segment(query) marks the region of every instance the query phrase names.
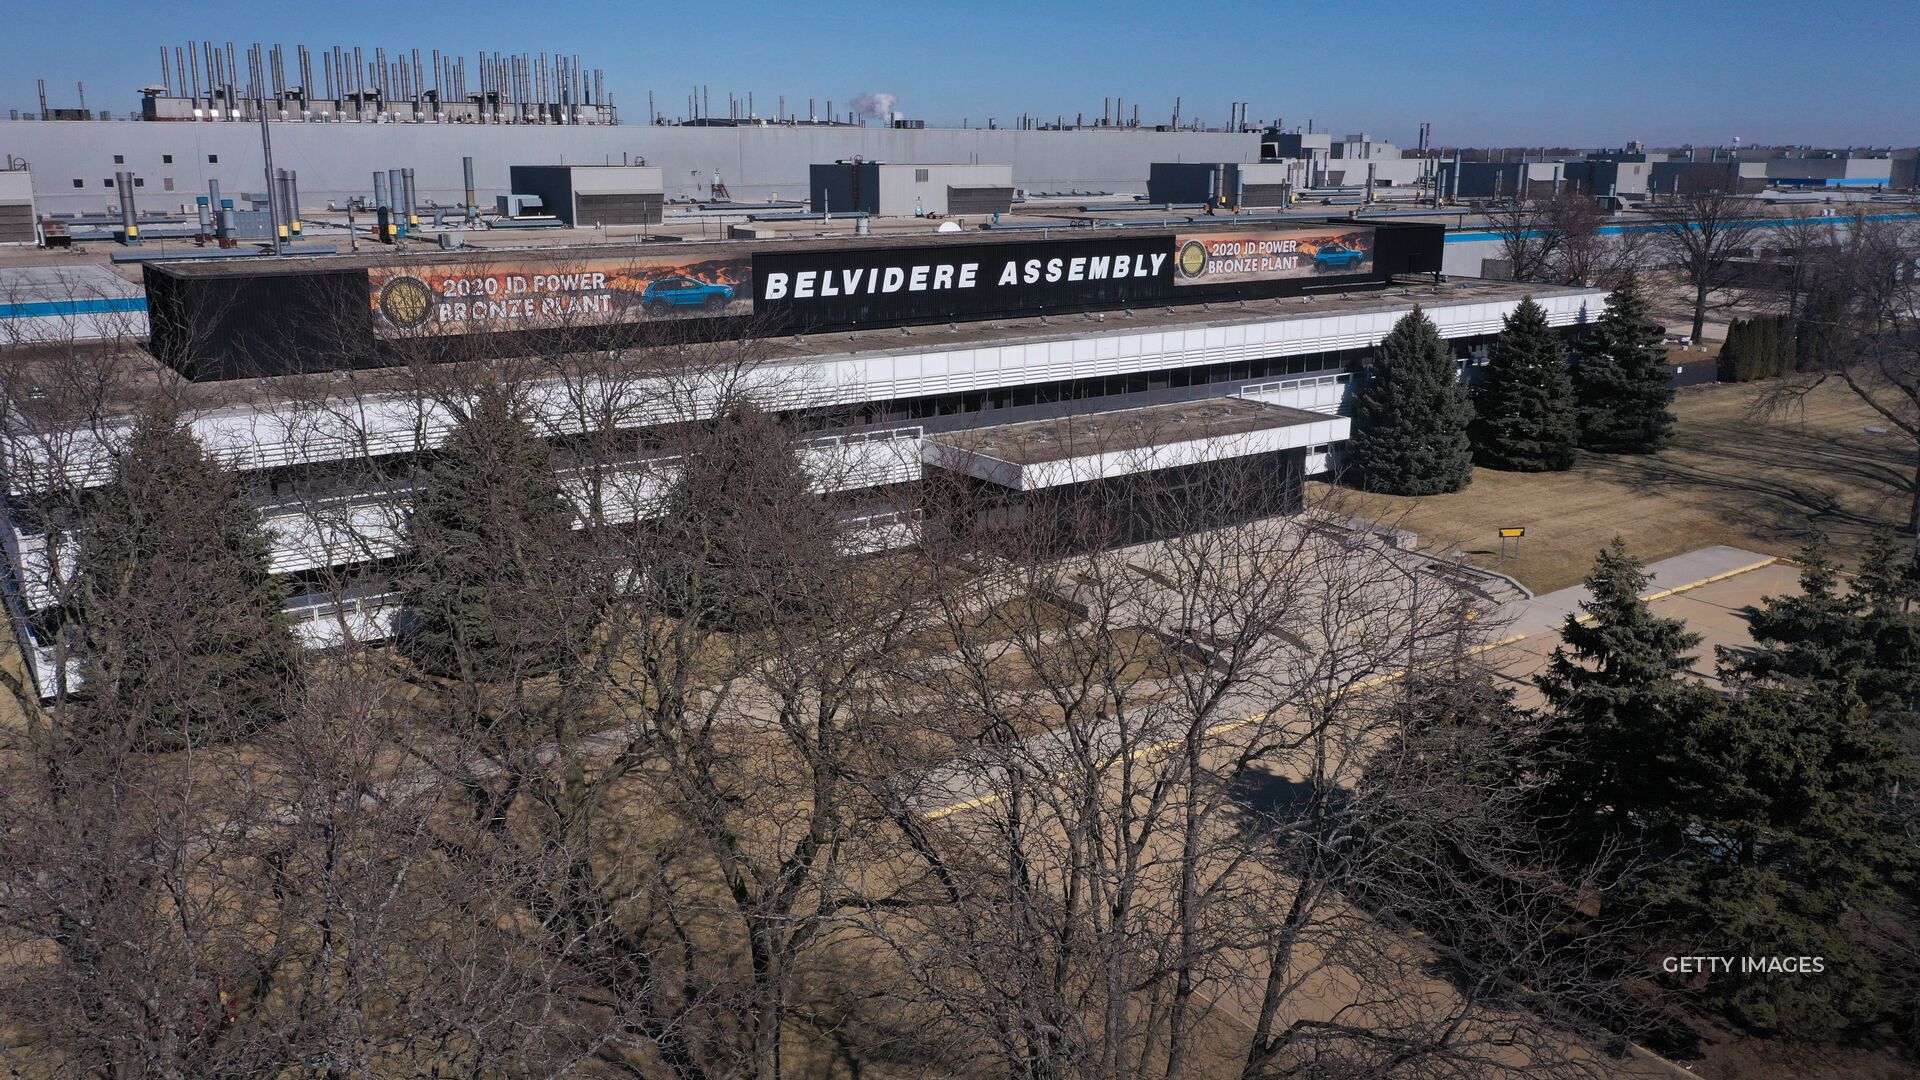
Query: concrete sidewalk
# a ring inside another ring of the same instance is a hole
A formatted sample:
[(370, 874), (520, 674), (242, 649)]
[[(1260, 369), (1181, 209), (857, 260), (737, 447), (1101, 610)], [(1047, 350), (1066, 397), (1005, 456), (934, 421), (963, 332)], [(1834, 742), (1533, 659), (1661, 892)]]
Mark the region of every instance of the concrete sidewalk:
[[(1718, 649), (1740, 650), (1752, 645), (1743, 608), (1761, 603), (1766, 596), (1797, 594), (1800, 568), (1792, 563), (1732, 548), (1718, 547), (1704, 549), (1652, 565), (1661, 573), (1644, 595), (1655, 616), (1684, 619), (1689, 631), (1700, 636), (1700, 644), (1691, 650), (1693, 675), (1710, 684), (1718, 685)], [(1553, 651), (1561, 644), (1566, 616), (1579, 613), (1578, 604), (1587, 597), (1584, 589), (1575, 587), (1542, 597), (1519, 609), (1492, 661), (1498, 675), (1515, 691), (1517, 705), (1535, 707), (1542, 703), (1533, 679), (1544, 670)]]
[[(1723, 545), (1714, 545), (1649, 564), (1646, 568), (1650, 590), (1644, 597), (1651, 601), (1767, 566), (1777, 561), (1775, 557)], [(1569, 614), (1578, 613), (1580, 604), (1590, 598), (1587, 589), (1580, 585), (1504, 605), (1495, 614), (1507, 627), (1506, 636), (1529, 637), (1545, 632), (1558, 632)]]

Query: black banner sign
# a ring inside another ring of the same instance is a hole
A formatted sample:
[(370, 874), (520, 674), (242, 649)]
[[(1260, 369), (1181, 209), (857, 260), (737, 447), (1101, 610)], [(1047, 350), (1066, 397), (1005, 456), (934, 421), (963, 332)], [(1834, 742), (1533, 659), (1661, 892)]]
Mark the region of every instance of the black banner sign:
[(753, 262), (754, 309), (760, 313), (776, 313), (794, 325), (895, 323), (1098, 308), (1165, 298), (1172, 286), (1175, 250), (1166, 234), (1081, 240), (1053, 240), (1030, 243), (944, 244), (841, 250), (756, 253)]

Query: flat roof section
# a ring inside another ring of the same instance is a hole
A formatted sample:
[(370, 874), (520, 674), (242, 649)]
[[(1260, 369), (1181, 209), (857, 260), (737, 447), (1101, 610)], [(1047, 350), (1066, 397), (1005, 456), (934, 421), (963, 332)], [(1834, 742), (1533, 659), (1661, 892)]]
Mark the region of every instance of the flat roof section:
[[(33, 265), (0, 266), (0, 304), (21, 307), (47, 306), (49, 313), (54, 308), (72, 309), (102, 300), (144, 299), (144, 290), (102, 265), (80, 262)], [(40, 311), (26, 311), (21, 314), (36, 314)]]
[[(280, 256), (275, 258), (152, 260), (146, 264), (178, 277), (258, 276), (386, 267), (402, 264), (425, 266), (483, 265), (492, 260), (515, 261), (537, 256), (562, 264), (569, 259), (673, 258), (687, 261), (703, 257), (739, 257), (759, 252), (830, 252), (849, 249), (923, 248), (933, 253), (950, 246), (1033, 243), (1036, 239), (1087, 240), (1135, 237), (1143, 234), (1233, 231), (1281, 231), (1319, 226), (1393, 228), (1399, 221), (1356, 220), (1324, 213), (1281, 221), (1251, 221), (1230, 217), (1128, 222), (1095, 229), (1048, 219), (1038, 222), (1051, 228), (1012, 230), (973, 229), (954, 233), (937, 233), (923, 220), (912, 232), (771, 238), (655, 241), (624, 235), (617, 243), (593, 243), (594, 230), (573, 230), (574, 244), (553, 243), (553, 236), (522, 246), (495, 246), (485, 243), (494, 233), (477, 233), (478, 243), (452, 250), (378, 246), (367, 252)], [(673, 232), (677, 222), (656, 226), (663, 232)], [(627, 168), (628, 173), (651, 171), (645, 168)]]
[(1350, 418), (1304, 411), (1236, 397), (1222, 397), (931, 435), (922, 443), (924, 463), (1015, 490), (1034, 490), (1345, 440), (1350, 433)]
[[(1099, 335), (1234, 327), (1283, 320), (1371, 316), (1420, 304), (1435, 312), (1459, 305), (1507, 304), (1529, 295), (1544, 303), (1551, 297), (1590, 296), (1592, 313), (1598, 314), (1600, 290), (1536, 285), (1484, 279), (1456, 279), (1440, 285), (1401, 283), (1382, 289), (1335, 291), (1268, 300), (1141, 306), (1128, 311), (996, 319), (921, 326), (808, 332), (786, 337), (756, 339), (751, 347), (753, 360), (765, 364), (831, 364), (856, 358), (867, 361), (971, 349), (1062, 345)], [(276, 402), (337, 393), (350, 386), (352, 394), (407, 393), (414, 389), (418, 374), (406, 368), (369, 368), (345, 374), (291, 374), (212, 382), (188, 383), (142, 350), (128, 354), (129, 373), (142, 376), (125, 387), (107, 387), (108, 407), (130, 411), (149, 396), (155, 378), (167, 385), (185, 407), (205, 410), (237, 406), (268, 406)], [(585, 354), (577, 364), (562, 356), (546, 358), (556, 369), (591, 373), (604, 363), (604, 354)], [(485, 362), (475, 362), (474, 370), (485, 371)], [(449, 377), (460, 370), (450, 364)]]

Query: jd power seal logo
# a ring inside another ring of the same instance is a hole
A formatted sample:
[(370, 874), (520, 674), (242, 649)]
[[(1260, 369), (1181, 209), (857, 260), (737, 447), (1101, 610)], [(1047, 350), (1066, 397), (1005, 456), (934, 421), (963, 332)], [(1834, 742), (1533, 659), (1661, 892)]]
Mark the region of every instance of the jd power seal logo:
[(380, 310), (389, 323), (401, 329), (417, 328), (427, 322), (435, 297), (426, 282), (411, 276), (400, 276), (389, 281), (382, 287), (379, 297)]
[(1184, 244), (1180, 250), (1178, 260), (1178, 268), (1183, 277), (1191, 279), (1204, 276), (1208, 268), (1208, 253), (1206, 245), (1200, 241), (1194, 240)]

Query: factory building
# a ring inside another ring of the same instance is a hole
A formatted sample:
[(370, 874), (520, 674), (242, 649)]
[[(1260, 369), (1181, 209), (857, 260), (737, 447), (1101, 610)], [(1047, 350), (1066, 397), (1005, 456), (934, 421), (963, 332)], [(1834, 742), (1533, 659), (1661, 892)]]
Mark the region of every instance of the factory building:
[(1292, 195), (1299, 190), (1305, 166), (1298, 162), (1230, 163), (1188, 163), (1156, 162), (1151, 165), (1148, 183), (1148, 202), (1163, 204), (1209, 204), (1222, 207), (1283, 208), (1288, 206)]
[[(526, 384), (536, 429), (553, 440), (564, 489), (579, 501), (581, 522), (635, 520), (655, 512), (678, 466), (648, 447), (647, 432), (711, 401), (650, 365), (617, 375), (606, 358), (662, 332), (676, 340), (758, 333), (750, 382), (805, 433), (802, 455), (848, 523), (850, 552), (908, 544), (952, 505), (937, 493), (967, 490), (988, 521), (1043, 514), (1061, 498), (1121, 508), (1126, 478), (1150, 475), (1173, 486), (1224, 461), (1267, 475), (1255, 514), (1297, 507), (1304, 478), (1330, 470), (1351, 427), (1343, 409), (1353, 371), (1399, 317), (1419, 303), (1463, 358), (1493, 336), (1528, 291), (1561, 328), (1591, 319), (1604, 301), (1599, 291), (1435, 282), (1442, 233), (1438, 226), (1334, 221), (1102, 230), (1098, 236), (981, 238), (977, 236), (518, 249), (408, 257), (159, 262), (146, 266), (154, 356), (190, 374), (182, 414), (201, 441), (241, 473), (267, 528), (303, 634), (316, 644), (386, 633), (396, 608), (382, 567), (401, 551), (408, 490), (389, 482), (362, 489), (369, 472), (329, 466), (372, 454), (387, 462), (436, 447), (454, 423), (447, 406), (349, 371), (425, 357), (585, 357)], [(5, 444), (17, 626), (32, 628), (58, 591), (50, 570), (74, 541), (44, 509), (55, 490), (105, 482), (115, 422), (27, 434)], [(589, 476), (567, 447), (610, 414), (635, 447), (617, 477)], [(44, 686), (49, 658), (28, 629), (27, 649)], [(627, 403), (613, 413), (581, 410), (592, 401)], [(1122, 514), (1107, 541), (1134, 539)]]
[(1005, 165), (941, 164), (907, 164), (851, 159), (810, 166), (808, 187), (810, 203), (815, 213), (863, 213), (877, 217), (985, 215), (1009, 213), (1014, 195), (1013, 169)]
[(1597, 197), (1620, 199), (1641, 199), (1649, 193), (1652, 165), (1644, 155), (1627, 155), (1612, 153), (1588, 154), (1585, 160), (1564, 162), (1563, 187), (1570, 185), (1573, 190)]
[(664, 191), (663, 170), (655, 167), (629, 166), (553, 165), (547, 166), (515, 165), (509, 168), (509, 183), (515, 195), (530, 194), (540, 198), (542, 210), (570, 226), (658, 225), (663, 219)]
[(1678, 160), (1653, 162), (1650, 167), (1649, 185), (1651, 194), (1661, 195), (1698, 190), (1718, 190), (1744, 194), (1757, 194), (1767, 188), (1769, 167), (1765, 160), (1731, 159), (1705, 162)]
[(1315, 187), (1379, 187), (1416, 187), (1432, 173), (1428, 157), (1407, 157), (1397, 145), (1358, 133), (1336, 138), (1329, 133), (1269, 130), (1262, 137), (1261, 160), (1297, 164), (1306, 186)]
[[(302, 122), (603, 125), (619, 123), (601, 69), (583, 67), (577, 54), (478, 54), (470, 82), (466, 58), (432, 49), (394, 50), (333, 47), (311, 52), (306, 46), (252, 45), (242, 52), (207, 41), (160, 49), (160, 81), (144, 88), (140, 118), (152, 122), (258, 122), (263, 111), (268, 120)], [(42, 119), (47, 117), (42, 86)]]
[(8, 168), (0, 171), (0, 245), (29, 245), (38, 243), (32, 171), (27, 168)]
[(1442, 191), (1452, 198), (1467, 200), (1514, 198), (1537, 200), (1549, 198), (1563, 190), (1566, 182), (1567, 163), (1558, 161), (1502, 162), (1476, 162), (1444, 161), (1439, 164), (1439, 181)]
[(1890, 151), (1779, 151), (1765, 161), (1767, 181), (1776, 185), (1825, 188), (1848, 187), (1887, 188), (1894, 186), (1893, 169), (1895, 163)]
[[(513, 194), (509, 171), (514, 164), (644, 165), (660, 168), (667, 200), (710, 199), (716, 176), (736, 200), (802, 199), (809, 190), (811, 165), (838, 160), (1011, 163), (1011, 176), (999, 183), (1024, 190), (1144, 193), (1152, 161), (1252, 162), (1260, 151), (1258, 134), (1118, 129), (1077, 131), (781, 125), (710, 126), (620, 125), (545, 126), (288, 122), (272, 126), (274, 165), (298, 171), (304, 204), (317, 207), (370, 198), (369, 178), (375, 169), (414, 168), (420, 209), (461, 204), (466, 193), (461, 159), (473, 157), (479, 205), (492, 206), (499, 195)], [(31, 161), (39, 213), (116, 213), (117, 195), (108, 183), (120, 170), (135, 173), (140, 210), (188, 211), (213, 180), (229, 193), (261, 190), (264, 167), (257, 124), (0, 120), (0, 160), (9, 155)]]

